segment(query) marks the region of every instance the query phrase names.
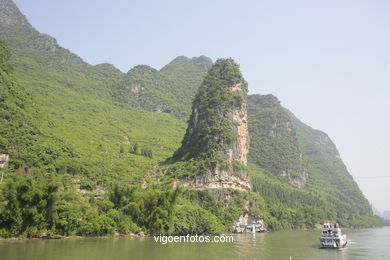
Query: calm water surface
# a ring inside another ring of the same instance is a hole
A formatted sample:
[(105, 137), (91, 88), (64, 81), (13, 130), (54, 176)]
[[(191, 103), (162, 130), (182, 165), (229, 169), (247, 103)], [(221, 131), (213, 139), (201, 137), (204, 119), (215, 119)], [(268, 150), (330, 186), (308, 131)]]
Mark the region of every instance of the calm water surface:
[(0, 241), (0, 260), (12, 259), (46, 260), (93, 260), (108, 259), (118, 260), (151, 259), (163, 260), (168, 259), (183, 259), (187, 260), (198, 259), (241, 259), (288, 260), (290, 256), (295, 260), (304, 259), (327, 260), (331, 259), (335, 260), (368, 259), (372, 260), (381, 259), (390, 260), (390, 226), (385, 228), (352, 230), (343, 230), (347, 235), (349, 245), (345, 248), (340, 250), (318, 249), (319, 231), (284, 231), (251, 235), (253, 234), (234, 235), (234, 243), (172, 243), (165, 245), (155, 242), (153, 238), (97, 238), (50, 240), (18, 241)]

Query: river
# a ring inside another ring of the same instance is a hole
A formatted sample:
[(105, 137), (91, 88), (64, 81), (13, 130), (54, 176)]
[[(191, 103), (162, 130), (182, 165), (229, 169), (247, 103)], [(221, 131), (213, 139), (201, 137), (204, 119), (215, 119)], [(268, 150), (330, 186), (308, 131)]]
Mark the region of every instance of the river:
[(390, 227), (383, 228), (348, 230), (343, 231), (347, 234), (348, 244), (346, 248), (338, 250), (317, 248), (320, 230), (300, 231), (282, 231), (266, 233), (234, 235), (234, 243), (169, 243), (165, 245), (155, 242), (154, 237), (138, 238), (92, 238), (49, 240), (29, 240), (25, 241), (7, 240), (0, 240), (0, 260), (7, 260), (47, 260), (121, 260), (154, 259), (162, 260), (171, 259), (183, 259), (187, 260), (198, 259), (253, 259), (276, 260), (291, 259), (295, 260), (306, 259), (358, 260), (363, 259), (375, 260), (380, 259), (390, 259)]

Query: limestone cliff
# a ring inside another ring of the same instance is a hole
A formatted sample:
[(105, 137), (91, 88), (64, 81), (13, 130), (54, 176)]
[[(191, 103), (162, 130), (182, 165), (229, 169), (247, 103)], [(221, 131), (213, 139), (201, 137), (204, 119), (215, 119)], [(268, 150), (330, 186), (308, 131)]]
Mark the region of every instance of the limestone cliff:
[(0, 175), (1, 175), (0, 179), (0, 183), (4, 182), (3, 181), (4, 176), (4, 172), (1, 170), (3, 169), (7, 167), (8, 167), (9, 159), (9, 155), (7, 154), (0, 154)]
[(8, 166), (9, 160), (9, 155), (7, 154), (0, 154), (0, 169), (6, 168)]
[(239, 70), (239, 66), (231, 59), (218, 59), (206, 76), (195, 97), (192, 108), (192, 113), (188, 123), (188, 127), (181, 146), (175, 153), (173, 157), (175, 161), (192, 159), (205, 162), (205, 166), (202, 171), (198, 173), (195, 179), (192, 183), (196, 188), (210, 188), (214, 189), (223, 188), (230, 188), (244, 190), (250, 190), (246, 167), (249, 145), (247, 119), (247, 84)]

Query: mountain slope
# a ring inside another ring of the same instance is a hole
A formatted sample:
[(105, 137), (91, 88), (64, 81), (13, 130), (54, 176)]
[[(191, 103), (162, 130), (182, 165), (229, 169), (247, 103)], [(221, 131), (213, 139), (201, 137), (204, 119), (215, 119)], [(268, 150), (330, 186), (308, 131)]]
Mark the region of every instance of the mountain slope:
[(181, 55), (173, 60), (159, 71), (148, 66), (144, 65), (137, 66), (133, 68), (126, 74), (118, 85), (113, 96), (119, 101), (130, 104), (133, 107), (140, 108), (154, 112), (172, 113), (176, 117), (183, 120), (187, 120), (190, 113), (191, 101), (206, 72), (210, 69), (212, 62), (210, 58), (203, 56), (197, 57), (190, 59)]
[(0, 154), (10, 155), (11, 161), (8, 171), (14, 171), (26, 167), (30, 168), (34, 167), (49, 170), (48, 168), (60, 160), (67, 160), (71, 161), (76, 156), (70, 147), (60, 140), (51, 134), (44, 131), (39, 125), (40, 109), (34, 104), (34, 100), (29, 97), (29, 93), (18, 83), (14, 76), (14, 72), (10, 60), (10, 53), (5, 43), (0, 40), (0, 143)]
[(341, 159), (336, 147), (327, 134), (319, 130), (315, 130), (301, 122), (290, 112), (288, 112), (292, 119), (298, 135), (298, 139), (304, 153), (306, 159), (309, 165), (310, 176), (311, 180), (308, 188), (317, 189), (321, 188), (324, 193), (329, 194), (329, 198), (336, 204), (338, 216), (348, 219), (352, 219), (361, 216), (373, 216), (371, 205), (362, 193), (357, 184), (347, 170)]
[[(259, 192), (268, 203), (272, 201), (285, 207), (300, 211), (306, 220), (325, 219), (333, 219), (346, 226), (353, 226), (376, 225), (381, 221), (373, 215), (370, 204), (363, 194), (343, 163), (334, 144), (325, 133), (315, 130), (301, 122), (290, 112), (281, 106), (279, 100), (271, 95), (251, 95), (249, 99), (249, 127), (251, 142), (249, 161), (258, 167), (252, 166), (252, 183), (254, 190)], [(297, 187), (287, 187), (286, 183), (290, 184)]]
[[(192, 100), (212, 64), (209, 58), (202, 56), (195, 58), (178, 57), (159, 71), (143, 64), (123, 73), (108, 63), (91, 66), (76, 55), (58, 45), (54, 38), (40, 33), (32, 27), (11, 0), (0, 0), (0, 36), (11, 46), (11, 61), (2, 60), (2, 97), (0, 153), (11, 154), (4, 185), (0, 186), (0, 215), (0, 235), (22, 234), (32, 236), (48, 231), (54, 234), (109, 234), (116, 231), (131, 232), (137, 231), (183, 233), (195, 230), (202, 232), (228, 231), (235, 217), (242, 212), (247, 200), (266, 221), (271, 229), (309, 227), (323, 220), (338, 220), (346, 225), (371, 225), (376, 223), (367, 207), (367, 202), (340, 161), (335, 161), (337, 151), (327, 138), (298, 121), (281, 106), (274, 96), (248, 96), (249, 108), (248, 122), (251, 144), (249, 154), (249, 172), (255, 192), (242, 194), (232, 190), (229, 212), (225, 210), (223, 203), (206, 191), (175, 191), (168, 187), (156, 184), (156, 179), (145, 178), (178, 149), (186, 128), (184, 121), (190, 116)], [(38, 206), (36, 201), (24, 198), (38, 198), (48, 204)], [(14, 152), (12, 147), (19, 147), (23, 153)], [(11, 63), (15, 72), (9, 72)], [(335, 178), (327, 184), (330, 175)], [(38, 215), (31, 216), (31, 212), (38, 212)], [(189, 173), (186, 168), (182, 175)], [(316, 144), (325, 140), (321, 146)], [(334, 192), (337, 198), (330, 196)]]
[[(48, 36), (41, 34), (31, 26), (12, 1), (6, 0), (0, 0), (0, 36), (5, 38), (12, 50), (11, 60), (14, 67), (14, 74), (18, 79), (20, 87), (26, 89), (27, 93), (32, 96), (35, 107), (39, 108), (39, 112), (27, 111), (27, 115), (34, 115), (34, 122), (41, 132), (56, 138), (68, 146), (81, 157), (77, 160), (78, 174), (96, 184), (100, 182), (106, 183), (116, 178), (140, 182), (144, 173), (151, 169), (158, 161), (163, 160), (171, 154), (179, 144), (180, 137), (184, 131), (184, 124), (168, 115), (158, 115), (142, 110), (137, 110), (118, 102), (112, 95), (114, 90), (123, 80), (126, 75), (108, 64), (103, 64), (92, 66), (84, 62), (78, 57), (58, 45), (55, 40), (48, 41)], [(142, 150), (151, 150), (153, 154), (152, 158), (141, 155)], [(49, 170), (55, 172), (70, 166), (62, 165)], [(16, 158), (11, 155), (10, 168), (16, 163)], [(135, 153), (128, 153), (136, 145), (139, 150)]]
[(249, 155), (250, 161), (273, 174), (284, 177), (285, 181), (302, 188), (306, 183), (308, 176), (306, 163), (302, 157), (302, 150), (299, 145), (296, 130), (294, 129), (292, 120), (282, 107), (278, 99), (271, 95), (250, 95), (248, 99), (249, 101), (249, 130), (251, 134), (250, 151)]

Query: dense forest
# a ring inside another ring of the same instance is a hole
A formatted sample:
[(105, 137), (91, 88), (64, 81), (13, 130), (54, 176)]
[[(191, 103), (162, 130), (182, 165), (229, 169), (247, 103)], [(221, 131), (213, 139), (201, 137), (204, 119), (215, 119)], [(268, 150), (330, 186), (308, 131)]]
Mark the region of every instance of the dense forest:
[[(27, 237), (51, 236), (125, 234), (143, 232), (153, 234), (219, 233), (231, 231), (233, 222), (250, 203), (250, 212), (263, 218), (269, 230), (309, 228), (323, 221), (338, 221), (344, 226), (360, 227), (382, 225), (382, 220), (372, 214), (371, 207), (340, 159), (336, 148), (327, 135), (302, 123), (273, 96), (250, 95), (248, 113), (250, 145), (248, 170), (252, 186), (252, 192), (226, 191), (231, 198), (228, 210), (214, 192), (175, 187), (155, 180), (153, 174), (179, 148), (186, 130), (186, 121), (189, 117), (193, 100), (213, 62), (205, 56), (194, 58), (178, 57), (160, 70), (142, 65), (123, 73), (110, 64), (89, 65), (74, 54), (58, 45), (54, 39), (35, 30), (10, 0), (1, 5), (0, 41), (0, 154), (10, 155), (9, 167), (1, 169), (3, 176), (0, 186), (0, 237), (18, 236)], [(196, 175), (200, 163), (192, 161), (190, 169), (184, 160), (170, 166), (176, 179), (192, 173)]]

